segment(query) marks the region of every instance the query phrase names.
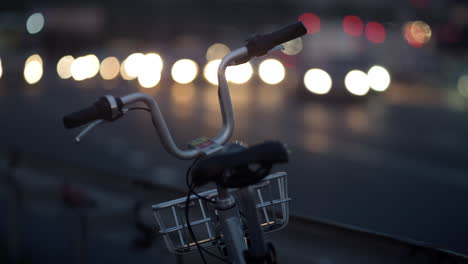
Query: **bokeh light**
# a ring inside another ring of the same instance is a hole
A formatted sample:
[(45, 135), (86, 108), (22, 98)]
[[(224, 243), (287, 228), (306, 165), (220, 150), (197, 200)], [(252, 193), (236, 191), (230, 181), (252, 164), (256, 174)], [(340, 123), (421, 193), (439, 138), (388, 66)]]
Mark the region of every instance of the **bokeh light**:
[(285, 69), (282, 63), (279, 61), (275, 59), (267, 59), (262, 62), (259, 66), (259, 73), (260, 77), (265, 83), (270, 84), (277, 84), (284, 80), (285, 76)]
[(468, 98), (468, 77), (467, 75), (463, 75), (459, 77), (457, 84), (457, 88), (460, 94), (463, 96)]
[(138, 83), (144, 88), (152, 88), (158, 84), (161, 78), (161, 72), (154, 69), (150, 69), (146, 68), (147, 69), (142, 70), (138, 76)]
[(359, 70), (352, 70), (346, 75), (345, 80), (345, 86), (347, 90), (351, 93), (355, 95), (362, 96), (368, 93), (369, 89), (370, 89), (369, 86), (367, 74)]
[(253, 68), (249, 61), (246, 63), (234, 66), (229, 66), (226, 71), (226, 77), (228, 81), (238, 84), (242, 84), (245, 83), (250, 80), (253, 74)]
[(124, 70), (126, 74), (127, 75), (134, 78), (138, 76), (140, 69), (142, 66), (142, 61), (144, 60), (145, 56), (144, 54), (140, 53), (133, 53), (126, 58), (123, 64)]
[(101, 62), (99, 72), (101, 76), (104, 80), (111, 80), (115, 78), (116, 78), (119, 73), (120, 68), (120, 64), (119, 60), (115, 57), (107, 57)]
[(299, 54), (302, 50), (303, 49), (303, 45), (302, 38), (301, 39), (300, 37), (287, 42), (286, 42), (282, 44), (283, 46), (282, 52), (287, 55), (289, 55), (291, 56)]
[(94, 54), (90, 54), (85, 56), (79, 57), (72, 62), (71, 67), (71, 74), (74, 80), (81, 81), (86, 79), (91, 78), (97, 75), (99, 71), (100, 66), (99, 59)]
[(188, 59), (182, 59), (175, 62), (171, 70), (171, 74), (174, 81), (181, 84), (186, 84), (192, 82), (196, 77), (198, 73), (198, 66), (196, 62), (192, 60)]
[(391, 81), (391, 78), (389, 73), (388, 70), (381, 66), (376, 65), (376, 66), (371, 67), (367, 74), (368, 78), (368, 82), (371, 88), (376, 91), (382, 92), (386, 90), (389, 86)]
[(210, 83), (214, 85), (218, 85), (218, 82), (217, 73), (221, 60), (219, 59), (217, 60), (213, 60), (208, 62), (204, 68), (204, 73), (203, 73), (206, 80)]
[(39, 54), (36, 54), (32, 55), (26, 60), (24, 68), (24, 77), (27, 83), (32, 84), (34, 84), (40, 81), (42, 77), (43, 73), (43, 63), (42, 59)]
[(78, 57), (78, 58), (74, 60), (71, 66), (71, 74), (74, 80), (79, 81), (85, 80), (87, 77), (87, 63), (85, 57)]
[(304, 25), (306, 27), (308, 35), (309, 34), (314, 34), (320, 31), (320, 26), (321, 26), (320, 22), (320, 18), (316, 15), (312, 13), (303, 13), (303, 14), (299, 16), (298, 21), (301, 21)]
[(359, 17), (350, 15), (344, 18), (342, 24), (344, 32), (349, 35), (354, 37), (361, 36), (363, 32), (364, 28), (363, 22)]
[(0, 80), (2, 76), (3, 74), (3, 70), (2, 61), (0, 58)]
[(67, 79), (71, 77), (72, 76), (71, 71), (71, 66), (74, 60), (75, 60), (73, 56), (69, 55), (63, 57), (58, 61), (57, 65), (57, 69), (56, 69), (58, 74), (61, 79)]
[(140, 85), (144, 88), (151, 88), (157, 85), (161, 78), (161, 72), (163, 67), (163, 63), (162, 59), (159, 54), (153, 53), (149, 53), (144, 55), (143, 59), (139, 59), (138, 70), (137, 75), (138, 73), (138, 81)]
[(365, 30), (365, 34), (369, 41), (373, 42), (374, 43), (379, 44), (384, 42), (386, 38), (386, 31), (383, 25), (377, 22), (369, 22), (366, 26)]
[(229, 53), (231, 52), (231, 51), (227, 45), (220, 43), (215, 43), (208, 48), (206, 54), (206, 60), (209, 61), (207, 62), (216, 60), (221, 59)]
[(125, 60), (121, 63), (120, 68), (120, 73), (123, 79), (126, 80), (132, 80), (136, 78), (136, 76), (131, 76), (127, 73), (126, 68), (126, 64), (127, 60)]
[(320, 69), (314, 68), (316, 69), (309, 69), (304, 76), (304, 83), (307, 89), (311, 92), (317, 94), (325, 94), (329, 92), (332, 86), (332, 80), (330, 76), (326, 71)]
[(45, 21), (44, 16), (40, 13), (34, 13), (27, 19), (26, 26), (28, 33), (33, 34), (39, 33), (43, 28), (45, 23)]
[(92, 54), (88, 55), (84, 57), (88, 60), (87, 61), (89, 69), (89, 73), (87, 78), (91, 78), (95, 76), (99, 73), (100, 65), (99, 59), (98, 59), (96, 55)]
[(163, 67), (163, 61), (160, 55), (156, 53), (147, 53), (144, 57), (144, 58), (141, 62), (142, 68), (149, 67), (154, 67), (154, 69), (160, 72), (162, 71)]
[(424, 46), (424, 45), (428, 43), (432, 35), (432, 33), (431, 29), (429, 25), (423, 21), (413, 21), (405, 24), (403, 28), (403, 34), (407, 42), (412, 46), (416, 48), (420, 48)]

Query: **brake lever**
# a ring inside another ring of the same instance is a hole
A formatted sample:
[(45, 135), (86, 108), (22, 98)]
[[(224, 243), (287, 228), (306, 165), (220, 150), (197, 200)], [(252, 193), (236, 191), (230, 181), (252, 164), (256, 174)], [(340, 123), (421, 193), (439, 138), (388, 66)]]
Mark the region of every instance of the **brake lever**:
[(87, 134), (93, 129), (99, 125), (105, 122), (105, 120), (101, 119), (94, 121), (91, 123), (76, 136), (75, 139), (76, 142), (79, 143), (83, 137)]
[[(79, 143), (83, 137), (87, 134), (92, 130), (101, 124), (105, 122), (110, 122), (108, 121), (103, 119), (99, 119), (99, 120), (94, 121), (91, 123), (84, 129), (75, 137), (75, 142)], [(128, 108), (124, 108), (121, 110), (121, 114), (118, 116), (113, 120), (111, 121), (114, 121), (121, 117), (130, 110)]]

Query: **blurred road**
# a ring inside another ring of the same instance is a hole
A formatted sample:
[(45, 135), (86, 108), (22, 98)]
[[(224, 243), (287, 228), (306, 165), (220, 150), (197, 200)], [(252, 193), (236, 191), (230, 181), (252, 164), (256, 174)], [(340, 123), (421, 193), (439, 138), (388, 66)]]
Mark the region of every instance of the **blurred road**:
[[(362, 104), (342, 105), (296, 100), (294, 88), (298, 85), (269, 87), (251, 80), (250, 87), (233, 87), (232, 92), (237, 124), (234, 138), (253, 144), (266, 139), (278, 139), (287, 143), (293, 152), (291, 163), (285, 167), (289, 173), (289, 190), (292, 198), (291, 213), (307, 217), (318, 217), (390, 234), (425, 241), (437, 246), (468, 254), (468, 214), (463, 203), (468, 200), (468, 142), (466, 138), (468, 127), (465, 114), (451, 111), (439, 106), (418, 106), (389, 104), (382, 98), (373, 98)], [(146, 112), (133, 112), (118, 123), (102, 126), (80, 144), (73, 144), (72, 139), (78, 131), (64, 131), (60, 120), (62, 115), (89, 105), (98, 97), (107, 93), (120, 95), (138, 90), (135, 83), (128, 85), (118, 81), (105, 83), (97, 78), (80, 83), (46, 76), (39, 87), (2, 87), (0, 99), (0, 118), (3, 122), (0, 144), (4, 146), (14, 144), (26, 151), (77, 164), (81, 166), (103, 169), (134, 177), (148, 178), (158, 183), (183, 189), (184, 174), (189, 162), (175, 160), (164, 151), (153, 131)], [(220, 125), (220, 116), (215, 87), (199, 83), (184, 86), (174, 85), (165, 80), (149, 92), (156, 97), (179, 146), (198, 136), (214, 136)], [(110, 91), (104, 88), (113, 86), (117, 87)]]

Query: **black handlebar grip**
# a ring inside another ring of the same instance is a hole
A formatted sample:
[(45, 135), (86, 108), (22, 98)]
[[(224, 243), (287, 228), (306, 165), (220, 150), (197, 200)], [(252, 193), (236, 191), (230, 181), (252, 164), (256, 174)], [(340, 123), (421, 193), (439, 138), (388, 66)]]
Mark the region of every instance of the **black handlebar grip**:
[(266, 54), (270, 50), (276, 46), (304, 35), (308, 32), (302, 22), (297, 22), (297, 23), (287, 26), (277, 31), (268, 34), (262, 35), (258, 35), (250, 39), (247, 44), (247, 48), (250, 56), (261, 56)]
[(90, 107), (81, 110), (70, 114), (63, 117), (63, 123), (65, 128), (69, 129), (74, 128), (99, 119), (112, 120), (112, 111), (109, 103), (106, 98), (102, 97), (95, 103)]

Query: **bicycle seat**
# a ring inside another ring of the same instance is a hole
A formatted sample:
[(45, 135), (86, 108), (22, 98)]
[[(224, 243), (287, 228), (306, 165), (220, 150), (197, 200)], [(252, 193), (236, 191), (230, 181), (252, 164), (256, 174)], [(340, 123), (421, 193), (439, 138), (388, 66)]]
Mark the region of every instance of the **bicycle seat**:
[(213, 181), (223, 187), (232, 188), (240, 188), (257, 183), (269, 174), (273, 165), (279, 163), (286, 163), (288, 160), (288, 152), (286, 148), (281, 142), (275, 141), (268, 141), (263, 143), (249, 147), (245, 147), (237, 144), (232, 144), (225, 147), (225, 151), (209, 156), (202, 158), (196, 163), (192, 169), (192, 180), (195, 186), (200, 186)]

